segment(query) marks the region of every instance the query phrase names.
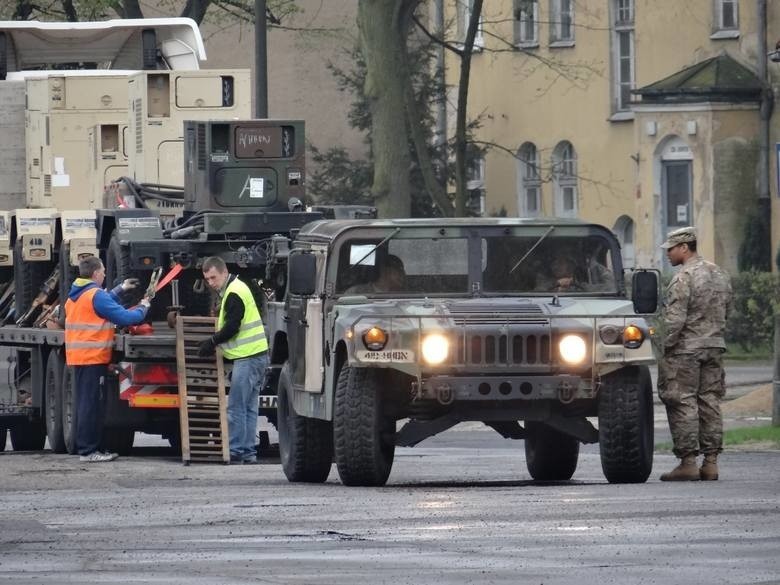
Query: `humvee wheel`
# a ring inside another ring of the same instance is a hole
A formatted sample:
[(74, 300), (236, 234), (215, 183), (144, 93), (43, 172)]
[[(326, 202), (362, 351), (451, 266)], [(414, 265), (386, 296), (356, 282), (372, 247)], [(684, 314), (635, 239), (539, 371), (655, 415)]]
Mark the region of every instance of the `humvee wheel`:
[(289, 365), (285, 364), (281, 371), (278, 384), (277, 410), (280, 457), (283, 471), (290, 482), (324, 483), (329, 475), (333, 458), (333, 439), (332, 422), (304, 417), (295, 413), (291, 403), (292, 384), (290, 378)]
[(610, 483), (641, 483), (646, 481), (652, 470), (654, 439), (652, 394), (652, 384), (648, 367), (628, 367), (603, 378), (599, 392), (599, 404), (598, 413), (600, 450), (603, 473)]
[(77, 454), (76, 445), (77, 423), (76, 421), (77, 409), (75, 383), (75, 376), (73, 367), (65, 365), (63, 369), (62, 380), (62, 408), (63, 436), (67, 453), (73, 455)]
[(63, 404), (63, 376), (64, 360), (61, 352), (54, 349), (49, 352), (45, 374), (45, 414), (46, 430), (50, 446), (54, 453), (66, 453), (66, 448), (63, 430), (63, 418), (62, 414)]
[(392, 468), (395, 446), (395, 420), (383, 415), (381, 391), (381, 387), (377, 380), (376, 371), (368, 368), (351, 368), (344, 365), (339, 374), (335, 396), (334, 417), (334, 439), (336, 464), (342, 484), (352, 486), (380, 486), (385, 484)]
[(575, 438), (565, 434), (545, 424), (533, 422), (527, 422), (525, 426), (527, 434), (525, 441), (525, 449), (527, 469), (534, 480), (541, 481), (565, 481), (571, 478), (577, 467), (579, 451), (579, 441)]

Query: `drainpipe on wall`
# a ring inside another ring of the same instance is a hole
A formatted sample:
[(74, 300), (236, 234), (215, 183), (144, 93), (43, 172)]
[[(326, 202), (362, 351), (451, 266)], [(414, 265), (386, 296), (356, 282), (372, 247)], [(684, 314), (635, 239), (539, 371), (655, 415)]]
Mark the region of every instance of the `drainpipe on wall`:
[(771, 270), (772, 257), (771, 238), (771, 215), (770, 176), (770, 123), (774, 101), (772, 86), (769, 81), (767, 65), (767, 0), (758, 0), (758, 73), (763, 87), (761, 96), (760, 113), (758, 180), (759, 217), (768, 218), (770, 223), (768, 247), (770, 251), (770, 262), (766, 269)]

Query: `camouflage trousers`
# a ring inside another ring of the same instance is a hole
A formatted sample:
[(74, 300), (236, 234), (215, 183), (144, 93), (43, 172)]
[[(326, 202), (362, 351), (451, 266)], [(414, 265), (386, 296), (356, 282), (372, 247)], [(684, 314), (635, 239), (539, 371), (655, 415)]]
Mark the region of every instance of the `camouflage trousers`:
[(689, 455), (718, 453), (722, 450), (723, 428), (720, 402), (725, 393), (724, 374), (722, 359), (724, 350), (714, 348), (697, 350), (689, 354), (666, 355), (659, 365), (658, 391), (660, 399), (666, 407), (667, 415), (674, 445), (674, 453), (679, 459)]

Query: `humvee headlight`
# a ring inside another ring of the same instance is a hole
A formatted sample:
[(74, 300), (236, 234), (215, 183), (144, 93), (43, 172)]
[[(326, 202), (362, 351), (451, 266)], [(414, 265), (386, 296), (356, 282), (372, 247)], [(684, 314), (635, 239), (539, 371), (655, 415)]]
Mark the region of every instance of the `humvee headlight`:
[(628, 325), (623, 332), (623, 343), (626, 348), (633, 349), (640, 347), (644, 340), (644, 332), (638, 327), (634, 325)]
[(423, 358), (428, 364), (435, 365), (441, 364), (447, 359), (449, 350), (449, 342), (446, 337), (437, 333), (426, 335), (423, 340), (421, 349)]
[(382, 329), (378, 327), (371, 327), (362, 335), (363, 343), (367, 349), (373, 351), (381, 351), (386, 345), (388, 338), (387, 333)]
[(580, 336), (574, 335), (567, 335), (559, 341), (559, 349), (561, 357), (565, 362), (573, 365), (583, 362), (586, 356), (587, 348), (585, 341)]

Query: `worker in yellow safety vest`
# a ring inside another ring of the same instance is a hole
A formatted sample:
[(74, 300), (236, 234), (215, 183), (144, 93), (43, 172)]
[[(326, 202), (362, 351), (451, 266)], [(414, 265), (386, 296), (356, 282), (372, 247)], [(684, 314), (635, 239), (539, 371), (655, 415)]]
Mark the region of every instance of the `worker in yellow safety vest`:
[(118, 454), (101, 451), (102, 438), (101, 393), (112, 356), (115, 325), (124, 326), (134, 325), (143, 321), (151, 304), (146, 296), (137, 307), (126, 309), (119, 303), (120, 295), (137, 287), (140, 282), (135, 278), (128, 278), (109, 292), (101, 288), (105, 278), (105, 269), (100, 259), (91, 255), (79, 262), (79, 277), (73, 283), (65, 304), (65, 349), (67, 366), (74, 366), (76, 417), (75, 446), (82, 462), (105, 462), (115, 460)]
[(222, 349), (223, 357), (233, 362), (228, 400), (228, 419), (231, 462), (241, 464), (257, 464), (256, 442), (260, 385), (268, 362), (267, 353), (268, 345), (260, 312), (250, 287), (235, 275), (230, 274), (224, 261), (218, 257), (208, 257), (202, 264), (203, 277), (207, 284), (218, 293), (221, 302), (218, 320), (218, 329), (214, 336), (200, 343), (199, 354), (203, 357), (213, 354), (217, 345)]

